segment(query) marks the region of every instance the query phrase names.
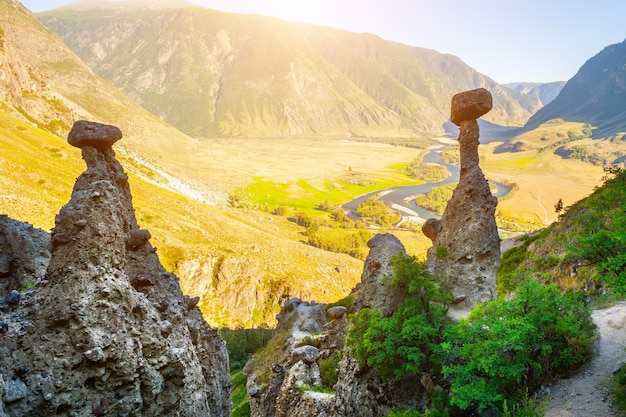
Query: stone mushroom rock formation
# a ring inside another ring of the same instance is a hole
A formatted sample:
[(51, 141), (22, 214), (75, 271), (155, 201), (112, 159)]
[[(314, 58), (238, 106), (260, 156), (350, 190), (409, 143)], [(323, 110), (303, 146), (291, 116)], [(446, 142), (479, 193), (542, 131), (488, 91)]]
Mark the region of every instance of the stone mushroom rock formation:
[(479, 143), (479, 127), (476, 119), (488, 112), (492, 105), (491, 93), (484, 89), (480, 88), (455, 95), (452, 100), (450, 120), (460, 127), (459, 137), (461, 161), (460, 180), (440, 220), (437, 224), (427, 222), (431, 227), (423, 232), (433, 240), (433, 246), (428, 252), (427, 264), (434, 274), (444, 276), (446, 284), (454, 294), (455, 300), (449, 311), (449, 315), (456, 319), (466, 316), (477, 303), (495, 299), (496, 275), (500, 260), (500, 240), (495, 219), (495, 213), (497, 198), (492, 195), (487, 181), (479, 165), (478, 147)]
[(25, 293), (19, 302), (0, 311), (0, 321), (7, 324), (6, 332), (0, 333), (0, 387), (4, 386), (0, 402), (0, 416), (3, 409), (7, 416), (179, 416), (198, 417), (229, 416), (231, 407), (228, 356), (224, 343), (218, 333), (204, 321), (198, 308), (182, 295), (177, 277), (164, 269), (149, 241), (149, 233), (139, 232), (127, 177), (110, 146), (122, 136), (117, 128), (90, 122), (77, 122), (70, 135), (75, 146), (81, 147), (87, 169), (76, 181), (70, 201), (59, 211), (51, 235), (51, 257), (44, 277), (32, 291)]

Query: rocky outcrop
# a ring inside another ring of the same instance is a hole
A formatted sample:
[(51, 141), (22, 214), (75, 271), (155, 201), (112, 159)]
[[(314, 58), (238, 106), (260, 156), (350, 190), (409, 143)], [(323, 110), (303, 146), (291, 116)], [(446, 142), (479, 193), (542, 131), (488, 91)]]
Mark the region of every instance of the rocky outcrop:
[[(289, 300), (281, 311), (275, 339), (283, 338), (288, 331), (288, 358), (275, 357), (268, 383), (264, 385), (257, 378), (258, 363), (253, 359), (245, 368), (249, 374), (248, 385), (252, 417), (311, 417), (340, 417), (383, 416), (395, 408), (409, 407), (419, 409), (424, 400), (425, 390), (419, 380), (383, 381), (375, 370), (368, 367), (361, 367), (344, 346), (348, 328), (347, 313), (356, 313), (364, 308), (379, 309), (383, 315), (391, 315), (402, 300), (404, 294), (384, 283), (393, 274), (393, 256), (407, 256), (404, 247), (396, 237), (390, 234), (375, 235), (368, 243), (370, 250), (360, 282), (352, 293), (354, 301), (351, 307), (337, 306), (326, 309), (322, 305), (303, 302), (298, 299)], [(333, 387), (326, 386), (324, 392), (318, 392), (323, 384), (320, 372), (322, 361), (341, 356), (336, 369), (338, 380)], [(305, 344), (317, 341), (318, 348)], [(334, 389), (335, 394), (325, 392)]]
[[(274, 337), (286, 341), (271, 367), (271, 374), (267, 383), (260, 380), (259, 365), (255, 360), (248, 363), (244, 369), (249, 375), (247, 386), (250, 402), (252, 417), (263, 417), (270, 416), (283, 417), (306, 416), (326, 416), (325, 412), (330, 408), (331, 400), (334, 396), (324, 395), (314, 391), (322, 386), (319, 361), (336, 354), (342, 344), (329, 340), (336, 331), (326, 332), (324, 328), (331, 327), (336, 328), (336, 322), (343, 322), (343, 327), (348, 326), (345, 315), (328, 323), (324, 304), (304, 302), (297, 298), (287, 300), (278, 317), (279, 323), (275, 331)], [(344, 333), (339, 338), (344, 339)]]
[(12, 290), (18, 290), (31, 285), (43, 278), (50, 258), (48, 247), (50, 237), (48, 233), (29, 224), (14, 220), (5, 215), (0, 215), (0, 294), (5, 294)]
[(479, 143), (479, 129), (476, 119), (489, 111), (492, 104), (491, 94), (486, 89), (477, 89), (455, 95), (452, 100), (451, 121), (460, 127), (459, 137), (461, 160), (460, 180), (440, 220), (430, 220), (425, 223), (424, 234), (433, 240), (433, 246), (428, 252), (427, 264), (434, 274), (444, 276), (447, 285), (455, 297), (448, 315), (456, 319), (466, 316), (475, 304), (495, 298), (496, 274), (500, 259), (500, 240), (495, 219), (496, 197), (492, 196), (488, 183), (479, 165), (478, 147)]
[(86, 122), (77, 122), (68, 139), (80, 147), (88, 169), (76, 180), (70, 202), (60, 210), (51, 235), (51, 257), (46, 273), (33, 290), (23, 292), (17, 304), (6, 305), (0, 320), (6, 327), (0, 334), (0, 385), (5, 382), (0, 407), (9, 416), (225, 416), (229, 416), (231, 407), (228, 356), (224, 344), (216, 330), (207, 325), (196, 306), (198, 300), (183, 296), (176, 276), (165, 271), (149, 241), (149, 232), (138, 229), (127, 178), (110, 145), (121, 137), (117, 128)]
[[(418, 380), (383, 381), (375, 369), (360, 366), (357, 360), (351, 356), (349, 350), (345, 350), (338, 367), (338, 382), (335, 386), (336, 394), (333, 404), (334, 415), (349, 417), (374, 417), (386, 415), (394, 408), (408, 408), (419, 409), (424, 400), (425, 391)], [(378, 234), (368, 242), (370, 252), (366, 260), (361, 280), (353, 292), (356, 296), (351, 313), (357, 313), (363, 308), (379, 309), (384, 317), (390, 315), (397, 309), (404, 296), (401, 292), (385, 283), (385, 278), (393, 276), (393, 256), (406, 256), (405, 248), (397, 238), (390, 234)]]

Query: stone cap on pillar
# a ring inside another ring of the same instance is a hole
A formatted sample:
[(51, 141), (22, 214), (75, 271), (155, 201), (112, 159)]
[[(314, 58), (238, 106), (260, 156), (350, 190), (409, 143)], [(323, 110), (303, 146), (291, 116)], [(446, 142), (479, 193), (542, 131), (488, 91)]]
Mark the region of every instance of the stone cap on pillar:
[(459, 93), (453, 96), (451, 106), (451, 114), (450, 119), (455, 125), (460, 126), (465, 121), (477, 119), (488, 112), (492, 109), (492, 97), (489, 91), (483, 88), (476, 89)]

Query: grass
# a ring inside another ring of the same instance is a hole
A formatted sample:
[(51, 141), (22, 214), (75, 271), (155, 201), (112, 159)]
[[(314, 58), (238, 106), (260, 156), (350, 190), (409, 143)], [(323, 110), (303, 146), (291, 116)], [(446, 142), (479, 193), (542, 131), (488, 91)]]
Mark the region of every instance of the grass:
[(554, 207), (561, 198), (566, 207), (589, 195), (601, 182), (603, 175), (602, 168), (577, 160), (566, 160), (550, 152), (541, 152), (534, 150), (512, 153), (493, 153), (499, 143), (491, 143), (480, 147), (481, 166), (488, 179), (503, 183), (510, 182), (517, 185), (510, 195), (500, 200), (497, 208), (501, 213), (501, 217), (514, 222), (516, 218), (523, 223), (537, 224), (537, 228), (549, 224), (559, 219)]
[(231, 396), (233, 403), (231, 417), (239, 417), (250, 416), (250, 409), (249, 400), (246, 387), (247, 378), (240, 369), (231, 373), (231, 381), (232, 387), (231, 392)]

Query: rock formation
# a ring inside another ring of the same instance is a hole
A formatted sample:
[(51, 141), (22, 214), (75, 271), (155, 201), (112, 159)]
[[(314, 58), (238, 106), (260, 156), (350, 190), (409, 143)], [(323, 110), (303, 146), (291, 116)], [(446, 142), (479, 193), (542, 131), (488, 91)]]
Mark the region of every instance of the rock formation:
[[(346, 349), (338, 366), (338, 382), (335, 386), (336, 394), (333, 404), (334, 415), (349, 417), (374, 417), (386, 415), (394, 408), (412, 408), (419, 409), (424, 400), (425, 391), (418, 380), (384, 381), (373, 368), (359, 366), (358, 362)], [(405, 248), (397, 238), (390, 234), (378, 234), (367, 243), (371, 250), (366, 259), (361, 280), (353, 292), (355, 299), (351, 313), (357, 313), (364, 308), (379, 309), (384, 317), (391, 315), (402, 301), (405, 296), (400, 291), (386, 284), (386, 278), (393, 276), (393, 256), (406, 254)]]
[(460, 180), (440, 220), (430, 220), (425, 223), (423, 232), (433, 241), (433, 247), (429, 249), (427, 263), (434, 274), (444, 276), (446, 284), (456, 297), (448, 315), (456, 319), (466, 316), (475, 304), (495, 298), (496, 275), (500, 258), (500, 241), (495, 220), (495, 209), (498, 201), (491, 193), (488, 183), (479, 165), (478, 147), (479, 143), (479, 127), (476, 119), (488, 112), (492, 105), (492, 98), (487, 90), (480, 88), (455, 95), (452, 100), (451, 121), (460, 127), (459, 137), (461, 162)]
[(29, 286), (37, 282), (44, 276), (50, 257), (48, 246), (50, 239), (49, 234), (40, 229), (36, 229), (31, 225), (14, 220), (5, 215), (0, 215), (0, 294), (6, 294), (12, 290), (19, 290), (25, 286)]
[(77, 179), (70, 202), (57, 215), (50, 240), (51, 258), (44, 277), (33, 290), (24, 291), (16, 304), (6, 304), (0, 314), (0, 416), (116, 416), (229, 416), (231, 407), (228, 356), (224, 344), (216, 330), (207, 325), (196, 306), (198, 300), (183, 296), (176, 276), (165, 271), (149, 241), (151, 234), (138, 228), (126, 174), (115, 157), (111, 145), (122, 137), (118, 128), (82, 121), (76, 123), (69, 136), (69, 142), (81, 148), (88, 169)]
[[(265, 385), (257, 377), (258, 366), (253, 359), (244, 370), (249, 373), (248, 386), (252, 417), (311, 417), (374, 417), (386, 415), (394, 408), (410, 407), (417, 408), (424, 400), (425, 391), (418, 380), (389, 381), (385, 382), (379, 377), (377, 371), (367, 367), (360, 367), (357, 361), (343, 348), (348, 328), (347, 312), (356, 313), (363, 308), (380, 309), (383, 315), (392, 314), (402, 300), (403, 294), (385, 283), (385, 278), (392, 276), (393, 256), (407, 254), (399, 239), (390, 234), (377, 235), (368, 242), (370, 249), (360, 282), (353, 291), (354, 301), (349, 311), (345, 306), (330, 307), (324, 315), (324, 306), (293, 299), (286, 303), (279, 316), (279, 325), (276, 330), (275, 338), (287, 337), (289, 357), (277, 357), (271, 368), (272, 373)], [(339, 352), (343, 352), (337, 366), (338, 380), (334, 387), (336, 393), (317, 392), (314, 388), (321, 386), (320, 365), (321, 361), (331, 357), (339, 358)], [(301, 344), (313, 340), (318, 340), (319, 348)]]

